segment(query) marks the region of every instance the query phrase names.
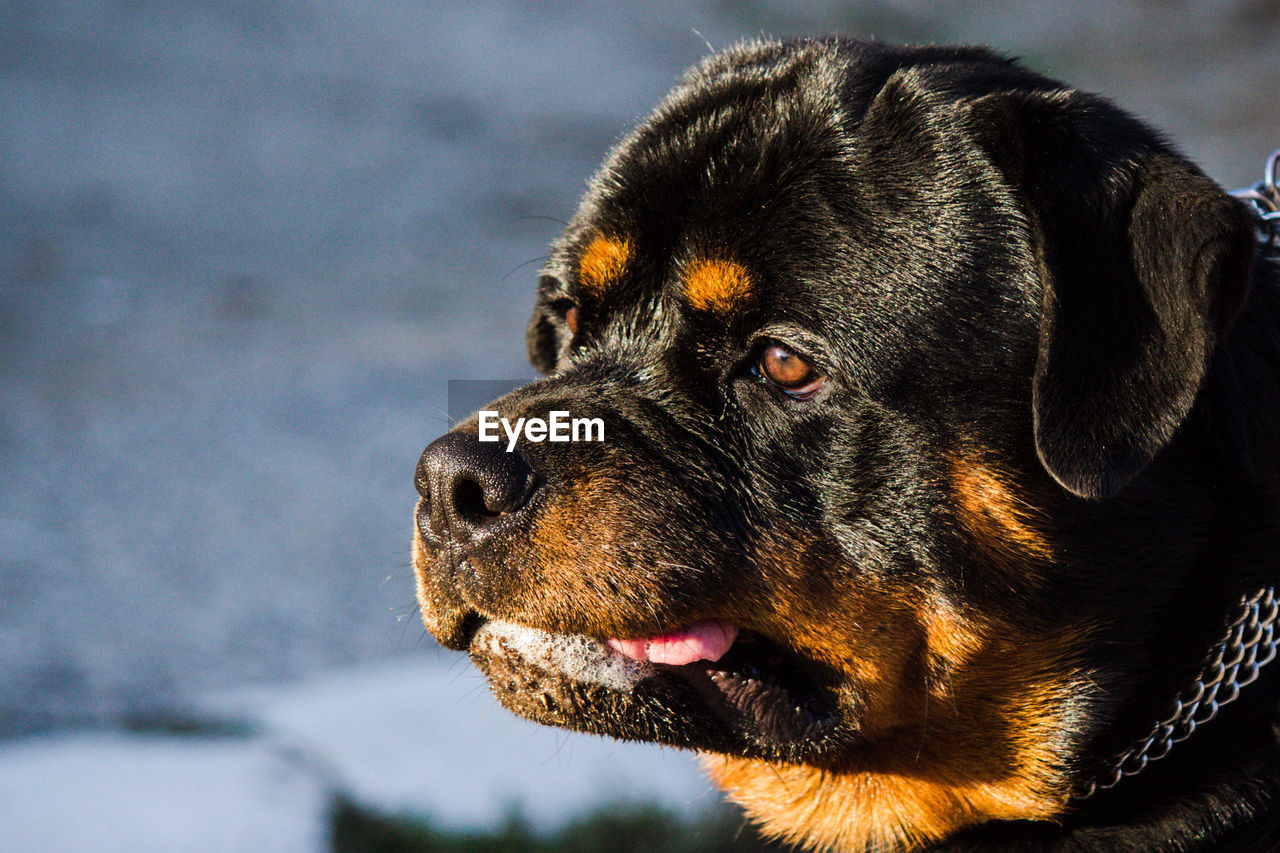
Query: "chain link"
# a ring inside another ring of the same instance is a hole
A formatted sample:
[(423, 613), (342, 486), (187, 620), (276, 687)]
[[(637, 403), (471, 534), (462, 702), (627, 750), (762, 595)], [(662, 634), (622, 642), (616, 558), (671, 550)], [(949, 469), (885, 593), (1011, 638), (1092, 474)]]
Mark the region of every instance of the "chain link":
[(1175, 744), (1189, 737), (1198, 727), (1212, 721), (1222, 707), (1236, 700), (1241, 690), (1256, 679), (1261, 668), (1275, 659), (1280, 638), (1277, 634), (1277, 620), (1280, 616), (1280, 604), (1276, 600), (1274, 587), (1268, 587), (1241, 601), (1239, 616), (1231, 623), (1224, 638), (1214, 649), (1208, 662), (1194, 683), (1175, 700), (1171, 713), (1155, 725), (1150, 734), (1116, 757), (1103, 774), (1080, 789), (1074, 795), (1077, 800), (1087, 799), (1100, 790), (1113, 787), (1126, 777), (1139, 773), (1151, 762), (1166, 756)]
[(1235, 190), (1230, 193), (1249, 204), (1259, 218), (1258, 231), (1258, 240), (1263, 249), (1280, 249), (1280, 191), (1277, 187), (1277, 179), (1280, 175), (1280, 150), (1275, 150), (1269, 157), (1265, 166), (1263, 180), (1249, 187)]

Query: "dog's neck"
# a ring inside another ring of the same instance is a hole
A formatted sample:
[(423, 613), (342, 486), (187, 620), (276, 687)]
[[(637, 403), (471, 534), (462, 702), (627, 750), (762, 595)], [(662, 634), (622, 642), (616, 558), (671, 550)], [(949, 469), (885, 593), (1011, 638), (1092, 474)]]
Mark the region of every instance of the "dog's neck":
[(1276, 659), (1280, 635), (1277, 630), (1280, 608), (1274, 587), (1267, 587), (1242, 600), (1223, 637), (1207, 655), (1206, 662), (1196, 679), (1172, 701), (1168, 714), (1157, 721), (1149, 732), (1112, 760), (1100, 774), (1076, 791), (1075, 799), (1082, 801), (1092, 798), (1098, 791), (1112, 788), (1127, 778), (1141, 773), (1150, 763), (1166, 757), (1175, 745), (1189, 738), (1199, 727), (1213, 721), (1221, 708), (1236, 701), (1243, 690), (1257, 680), (1260, 669)]

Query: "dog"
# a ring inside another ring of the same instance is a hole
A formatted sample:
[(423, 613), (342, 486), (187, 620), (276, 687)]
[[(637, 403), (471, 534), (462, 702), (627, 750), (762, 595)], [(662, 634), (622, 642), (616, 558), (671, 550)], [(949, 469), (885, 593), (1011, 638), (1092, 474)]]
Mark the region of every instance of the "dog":
[(771, 836), (819, 850), (1280, 850), (1279, 682), (1272, 671), (1280, 549), (1280, 279), (1274, 254), (1259, 250), (1259, 220), (1145, 125), (1102, 98), (1045, 78), (984, 48), (906, 47), (828, 39), (746, 43), (702, 61), (608, 156), (542, 271), (526, 345), (544, 377), (491, 403), (490, 417), (545, 419), (555, 411), (604, 422), (604, 441), (482, 440), (476, 417), (429, 445), (416, 468), (415, 573), (426, 628), (444, 647), (469, 652), (504, 707), (542, 724), (699, 750), (713, 780)]

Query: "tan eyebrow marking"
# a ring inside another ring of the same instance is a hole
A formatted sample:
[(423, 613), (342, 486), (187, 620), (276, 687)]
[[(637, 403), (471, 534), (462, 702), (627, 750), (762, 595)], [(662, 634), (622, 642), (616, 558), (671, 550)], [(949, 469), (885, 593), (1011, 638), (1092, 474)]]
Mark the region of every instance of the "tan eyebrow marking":
[(731, 311), (751, 294), (752, 286), (750, 277), (745, 268), (737, 262), (717, 259), (698, 259), (688, 265), (684, 278), (686, 298), (693, 309), (725, 314)]
[(579, 281), (584, 289), (598, 293), (622, 274), (631, 256), (631, 244), (628, 239), (596, 235), (583, 252), (579, 262)]

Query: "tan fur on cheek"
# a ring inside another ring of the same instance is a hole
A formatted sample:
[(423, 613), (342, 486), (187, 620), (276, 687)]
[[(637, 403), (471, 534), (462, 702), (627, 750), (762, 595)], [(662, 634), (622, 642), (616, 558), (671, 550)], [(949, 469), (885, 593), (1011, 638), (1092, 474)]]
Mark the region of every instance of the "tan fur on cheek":
[(838, 851), (894, 851), (938, 842), (966, 827), (988, 820), (1051, 817), (1051, 812), (1039, 815), (1000, 800), (998, 792), (984, 791), (982, 786), (961, 787), (905, 775), (878, 773), (841, 773), (800, 765), (775, 765), (759, 760), (707, 755), (702, 762), (714, 781), (759, 821), (764, 833), (793, 844)]
[(1043, 513), (1025, 499), (1015, 485), (1012, 476), (996, 464), (983, 461), (977, 453), (955, 456), (951, 463), (951, 479), (956, 501), (957, 516), (965, 532), (996, 568), (1012, 571), (1032, 569), (1035, 564), (1051, 561), (1054, 557), (1054, 548), (1040, 526)]
[(504, 602), (504, 618), (552, 631), (617, 636), (622, 621), (653, 612), (653, 602), (661, 599), (653, 576), (637, 576), (634, 568), (621, 565), (621, 557), (634, 551), (633, 541), (648, 534), (638, 533), (636, 521), (625, 512), (633, 502), (624, 485), (610, 477), (590, 473), (563, 487), (535, 521), (518, 592), (513, 599)]
[(965, 806), (937, 785), (923, 785), (903, 777), (879, 774), (838, 774), (811, 767), (792, 765), (773, 765), (763, 761), (719, 756), (705, 756), (703, 763), (712, 779), (758, 820), (765, 834), (796, 844), (842, 851), (891, 851), (907, 843), (917, 845), (939, 840), (964, 823)]
[(581, 287), (598, 295), (622, 275), (631, 256), (631, 244), (628, 239), (596, 235), (583, 251), (579, 264), (579, 279)]
[(728, 756), (706, 756), (704, 762), (714, 780), (771, 835), (821, 849), (845, 851), (892, 851), (942, 841), (960, 830), (994, 820), (1052, 820), (1064, 814), (1069, 790), (1063, 760), (1073, 738), (1068, 711), (1072, 700), (1088, 691), (1085, 681), (1072, 675), (1068, 659), (1069, 637), (1029, 643), (983, 639), (968, 627), (934, 628), (948, 639), (932, 655), (958, 654), (961, 659), (948, 661), (954, 672), (945, 696), (932, 692), (914, 708), (905, 708), (896, 728), (875, 727), (864, 730), (865, 741), (824, 766), (786, 765)]
[(841, 557), (829, 547), (798, 531), (773, 530), (768, 540), (759, 544), (754, 558), (762, 585), (748, 597), (759, 602), (756, 610), (769, 614), (768, 624), (750, 625), (799, 652), (805, 658), (829, 669), (842, 683), (855, 687), (861, 726), (874, 728), (898, 726), (904, 708), (920, 706), (920, 681), (904, 678), (904, 673), (918, 671), (924, 633), (918, 615), (920, 596), (913, 601), (906, 591), (875, 583), (872, 579), (832, 581)]
[(762, 575), (775, 594), (767, 607), (778, 621), (772, 631), (803, 656), (839, 672), (849, 722), (859, 731), (849, 746), (809, 766), (779, 765), (734, 757), (708, 758), (713, 777), (769, 832), (790, 841), (839, 850), (889, 850), (943, 840), (959, 830), (992, 820), (1053, 819), (1064, 812), (1070, 784), (1064, 772), (1079, 735), (1073, 728), (1075, 704), (1089, 694), (1089, 682), (1077, 669), (1074, 653), (1089, 641), (1084, 627), (1041, 635), (966, 613), (937, 593), (871, 577), (846, 578), (834, 588), (831, 550), (797, 535), (783, 539), (777, 531), (758, 555)]

